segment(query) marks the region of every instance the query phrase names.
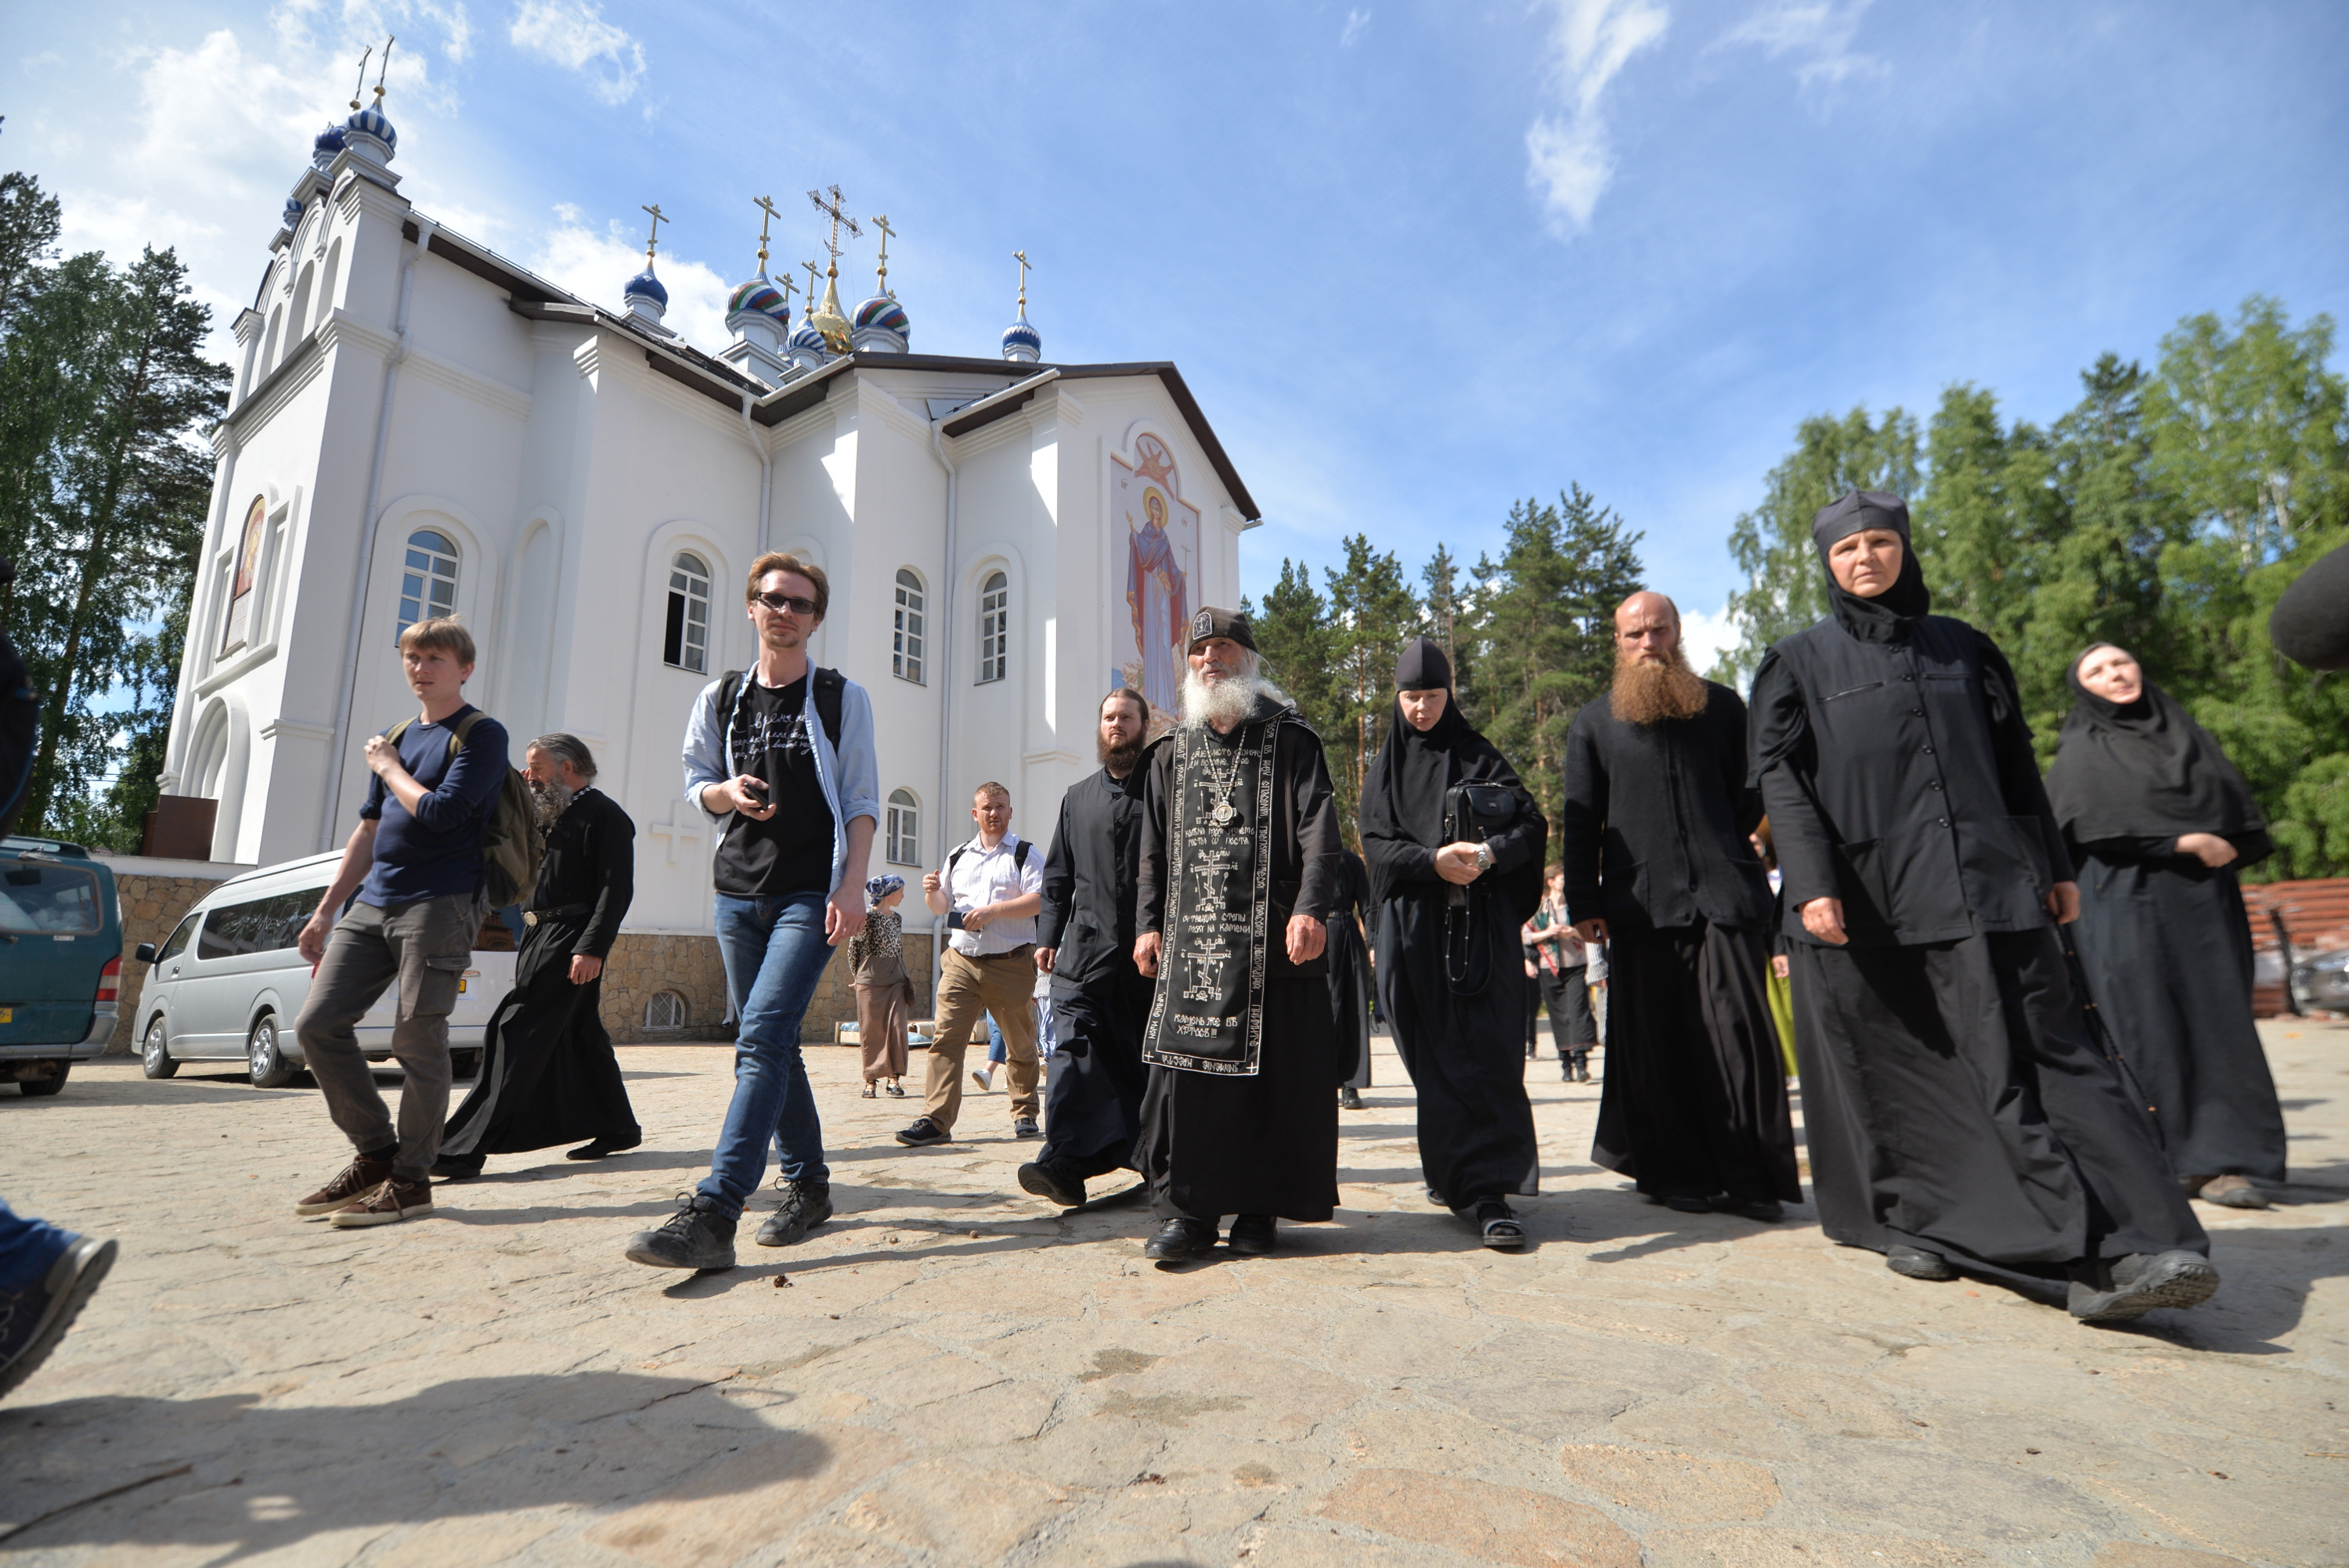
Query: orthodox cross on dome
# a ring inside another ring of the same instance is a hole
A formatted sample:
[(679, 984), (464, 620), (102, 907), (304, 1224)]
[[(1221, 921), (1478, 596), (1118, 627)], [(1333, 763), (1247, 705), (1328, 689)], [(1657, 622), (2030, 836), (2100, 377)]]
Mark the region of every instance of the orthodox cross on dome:
[(650, 214), (647, 257), (647, 271), (651, 269), (657, 251), (657, 229), (662, 222), (668, 222), (657, 202), (649, 205), (641, 205), (639, 209)]
[(1026, 276), (1031, 266), (1023, 249), (1013, 253), (1020, 269), (1017, 315), (1019, 319), (1025, 319), (1026, 290)]
[[(781, 214), (769, 197), (763, 195), (754, 200), (754, 203), (762, 212), (761, 229), (759, 240), (758, 260), (759, 263), (758, 275), (763, 278), (766, 274), (766, 265), (769, 255), (769, 222)], [(790, 292), (795, 291), (796, 285), (785, 279), (786, 300)]]
[[(798, 285), (790, 278), (787, 271), (780, 279), (772, 280), (782, 294), (784, 304), (782, 316), (787, 325), (789, 321), (789, 306), (790, 295), (800, 291)], [(761, 275), (764, 275), (763, 265)]]
[(878, 263), (878, 293), (891, 298), (895, 297), (887, 286), (886, 249), (888, 240), (896, 234), (885, 213), (870, 220), (881, 236)]
[(831, 221), (830, 238), (824, 242), (832, 259), (826, 276), (836, 277), (836, 263), (842, 248), (837, 242), (840, 230), (844, 224), (852, 237), (861, 237), (862, 232), (855, 220), (845, 211), (841, 190), (836, 183), (828, 188), (829, 201), (823, 190), (811, 191), (807, 193), (812, 204)]
[(353, 98), (349, 102), (349, 108), (357, 112), (361, 107), (360, 94), (365, 88), (364, 77), (365, 68), (373, 57), (373, 48), (370, 45), (364, 52), (357, 67)]
[(815, 280), (821, 269), (818, 263), (812, 260), (801, 263), (810, 273), (810, 281), (803, 296), (803, 307), (807, 314), (812, 316), (816, 300)]
[(378, 80), (373, 91), (373, 97), (379, 104), (385, 93), (385, 81), (393, 47), (396, 43), (396, 36), (389, 36), (387, 40), (387, 45), (379, 64)]
[(832, 222), (826, 246), (832, 261), (825, 270), (826, 284), (823, 297), (810, 316), (833, 354), (846, 354), (851, 350), (850, 325), (840, 308), (837, 286), (837, 262), (842, 248), (838, 242), (839, 232), (844, 225), (853, 236), (861, 236), (862, 231), (854, 219), (846, 213), (840, 188), (835, 183), (825, 190), (812, 191), (807, 193), (812, 204)]

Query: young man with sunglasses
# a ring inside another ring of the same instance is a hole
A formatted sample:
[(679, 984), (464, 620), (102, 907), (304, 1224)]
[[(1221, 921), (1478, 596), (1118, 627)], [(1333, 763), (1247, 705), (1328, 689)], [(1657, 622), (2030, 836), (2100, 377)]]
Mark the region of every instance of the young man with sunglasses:
[(846, 943), (864, 923), (866, 866), (879, 813), (874, 719), (867, 692), (833, 671), (812, 668), (805, 644), (825, 615), (829, 586), (823, 570), (790, 554), (768, 552), (750, 566), (745, 608), (759, 638), (759, 661), (749, 672), (730, 672), (703, 689), (690, 717), (683, 751), (688, 799), (721, 827), (714, 861), (717, 935), (738, 1022), (735, 1088), (707, 1177), (665, 1224), (633, 1236), (626, 1255), (648, 1266), (709, 1271), (734, 1265), (734, 1233), (744, 1202), (763, 1178), (769, 1140), (776, 1144), (782, 1202), (754, 1238), (761, 1246), (794, 1243), (833, 1213), (818, 1113), (798, 1041), (803, 1016), (833, 948)]

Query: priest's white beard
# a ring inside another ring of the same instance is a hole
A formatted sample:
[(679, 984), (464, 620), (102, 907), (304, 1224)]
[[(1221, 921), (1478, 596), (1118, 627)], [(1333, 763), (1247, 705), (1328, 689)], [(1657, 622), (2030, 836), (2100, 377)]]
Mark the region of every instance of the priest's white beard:
[(568, 808), (578, 791), (568, 789), (558, 780), (531, 780), (529, 786), (532, 793), (534, 816), (542, 827), (551, 827)]
[(1187, 727), (1215, 727), (1223, 731), (1247, 719), (1260, 696), (1278, 707), (1290, 706), (1288, 696), (1259, 673), (1260, 666), (1253, 660), (1244, 672), (1213, 683), (1207, 681), (1195, 670), (1186, 669), (1181, 690), (1182, 724)]

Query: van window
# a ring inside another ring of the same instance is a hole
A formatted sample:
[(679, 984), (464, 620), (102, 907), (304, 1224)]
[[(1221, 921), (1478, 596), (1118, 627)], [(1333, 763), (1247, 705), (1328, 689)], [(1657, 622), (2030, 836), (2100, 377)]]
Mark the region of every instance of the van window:
[(10, 864), (0, 877), (0, 931), (67, 934), (96, 934), (103, 929), (104, 913), (96, 873), (71, 866), (20, 861)]
[(198, 958), (209, 960), (294, 948), (300, 931), (315, 911), (326, 889), (313, 888), (214, 908), (206, 915), (198, 946)]
[(191, 915), (182, 920), (159, 953), (157, 962), (160, 963), (178, 956), (185, 950), (192, 937), (200, 916)]

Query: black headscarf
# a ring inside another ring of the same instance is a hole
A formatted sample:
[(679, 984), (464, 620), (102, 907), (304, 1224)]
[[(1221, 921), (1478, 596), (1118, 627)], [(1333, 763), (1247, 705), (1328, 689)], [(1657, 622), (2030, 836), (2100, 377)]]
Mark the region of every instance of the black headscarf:
[(2061, 731), (2058, 754), (2046, 778), (2047, 789), (2059, 824), (2080, 844), (2110, 839), (2168, 837), (2191, 832), (2265, 839), (2265, 822), (2245, 779), (2213, 738), (2149, 678), (2137, 701), (2118, 705), (2085, 689), (2078, 670), (2090, 653), (2114, 645), (2094, 644), (2073, 661), (2066, 674), (2076, 701)]
[[(1823, 567), (1827, 568), (1829, 598), (1834, 618), (1853, 637), (1866, 642), (1899, 643), (1907, 641), (1915, 620), (1930, 613), (1931, 600), (1912, 542), (1908, 508), (1902, 498), (1889, 493), (1853, 490), (1821, 511), (1814, 517), (1813, 536)], [(1852, 593), (1837, 583), (1828, 562), (1829, 548), (1839, 540), (1867, 529), (1888, 529), (1898, 532), (1902, 542), (1903, 562), (1892, 587), (1872, 598)]]
[[(1392, 709), (1388, 731), (1366, 777), (1359, 822), (1376, 899), (1382, 902), (1395, 892), (1401, 878), (1385, 847), (1404, 841), (1432, 851), (1444, 847), (1444, 795), (1451, 786), (1465, 781), (1487, 781), (1506, 786), (1519, 798), (1521, 813), (1538, 810), (1510, 762), (1464, 718), (1451, 687), (1451, 666), (1440, 645), (1423, 636), (1406, 644), (1395, 668), (1397, 691), (1447, 688), (1447, 703), (1434, 725), (1423, 733), (1413, 727), (1398, 699)], [(1513, 905), (1523, 903), (1518, 921), (1528, 917), (1540, 897), (1541, 853), (1503, 878)], [(1516, 885), (1530, 872), (1530, 896)]]

